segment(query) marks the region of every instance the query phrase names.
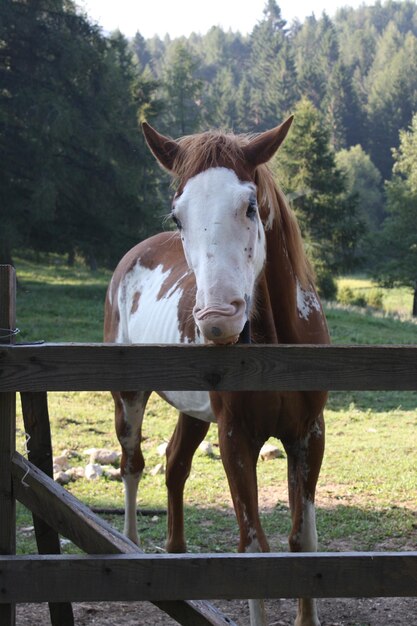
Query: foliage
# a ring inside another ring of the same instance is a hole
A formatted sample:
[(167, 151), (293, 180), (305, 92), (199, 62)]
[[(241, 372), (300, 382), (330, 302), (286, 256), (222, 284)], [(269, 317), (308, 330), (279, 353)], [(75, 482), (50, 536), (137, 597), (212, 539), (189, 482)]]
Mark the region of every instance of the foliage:
[[(67, 254), (70, 261), (79, 253), (94, 267), (97, 263), (112, 265), (129, 246), (158, 229), (169, 192), (167, 177), (155, 166), (137, 127), (145, 118), (164, 132), (175, 137), (216, 126), (238, 132), (255, 132), (277, 125), (289, 112), (299, 112), (297, 102), (309, 100), (321, 117), (322, 141), (316, 131), (317, 169), (326, 170), (334, 156), (328, 144), (339, 153), (329, 179), (329, 192), (322, 190), (319, 204), (312, 204), (302, 219), (320, 279), (364, 255), (365, 247), (357, 238), (357, 215), (373, 230), (379, 227), (383, 215), (379, 181), (390, 178), (394, 156), (391, 149), (399, 146), (399, 130), (408, 128), (417, 107), (417, 5), (411, 0), (378, 0), (374, 5), (340, 9), (332, 20), (326, 13), (287, 25), (275, 0), (266, 0), (263, 14), (247, 36), (214, 26), (204, 35), (194, 33), (187, 39), (154, 38), (146, 40), (138, 31), (130, 43), (118, 32), (106, 36), (81, 13), (72, 0), (3, 0), (0, 16), (0, 150), (3, 166), (0, 174), (1, 202), (0, 261), (9, 262), (16, 247)], [(321, 243), (331, 240), (328, 254)], [(334, 210), (336, 197), (341, 211)], [(354, 193), (360, 204), (356, 211)]]
[(335, 272), (346, 270), (355, 263), (355, 249), (362, 225), (357, 215), (357, 202), (354, 196), (347, 193), (343, 176), (336, 166), (334, 153), (330, 145), (330, 133), (320, 113), (308, 99), (304, 98), (294, 107), (295, 118), (289, 135), (271, 163), (278, 181), (288, 195), (297, 215), (310, 257), (319, 274), (325, 270)]
[(250, 37), (250, 64), (252, 76), (252, 88), (250, 92), (249, 111), (249, 118), (252, 124), (252, 128), (260, 131), (276, 126), (278, 122), (292, 106), (296, 100), (298, 95), (295, 78), (295, 69), (290, 42), (287, 35), (286, 22), (282, 18), (280, 9), (274, 0), (268, 0), (265, 5), (263, 18), (254, 28)]
[(386, 183), (387, 199), (387, 216), (382, 226), (382, 231), (375, 240), (374, 254), (375, 258), (375, 275), (381, 284), (395, 284), (408, 286), (414, 289), (413, 315), (417, 316), (417, 233), (416, 229), (417, 213), (417, 113), (408, 131), (401, 131), (400, 136), (400, 148), (394, 152), (395, 163), (392, 180)]
[(12, 248), (24, 245), (35, 249), (67, 253), (71, 259), (77, 251), (95, 267), (96, 259), (112, 265), (124, 249), (153, 227), (153, 220), (139, 186), (140, 179), (146, 181), (151, 161), (137, 130), (137, 110), (145, 106), (144, 97), (150, 98), (146, 78), (136, 74), (127, 42), (120, 34), (107, 39), (81, 15), (77, 14), (71, 0), (40, 0), (31, 3), (7, 0), (2, 10), (0, 70), (2, 89), (0, 96), (0, 152), (4, 166), (1, 173), (3, 227), (0, 234), (0, 261), (10, 261)]
[(389, 316), (394, 316), (404, 320), (411, 320), (410, 312), (412, 307), (413, 292), (410, 288), (404, 287), (394, 287), (390, 288), (378, 286), (377, 282), (361, 275), (354, 276), (346, 276), (337, 278), (337, 286), (338, 292), (343, 291), (347, 288), (353, 294), (353, 298), (362, 297), (370, 307), (380, 309), (383, 314)]
[(163, 97), (167, 104), (164, 120), (164, 127), (174, 136), (181, 136), (194, 133), (198, 129), (200, 116), (199, 101), (202, 85), (196, 74), (198, 67), (198, 62), (182, 41), (178, 41), (169, 49), (163, 71)]
[(353, 305), (357, 306), (362, 307), (366, 306), (366, 300), (363, 296), (359, 295), (355, 295), (353, 291), (350, 287), (343, 287), (338, 290), (337, 297), (338, 302), (345, 305)]
[(376, 167), (372, 162), (368, 154), (366, 154), (361, 145), (358, 144), (347, 149), (343, 149), (335, 154), (337, 167), (344, 173), (347, 189), (350, 194), (356, 194), (358, 198), (358, 205), (361, 218), (366, 225), (368, 230), (375, 230), (380, 224), (383, 218), (384, 212), (384, 199), (382, 191), (382, 180), (381, 175)]
[(335, 300), (337, 293), (337, 284), (335, 279), (331, 271), (327, 270), (322, 264), (317, 268), (317, 263), (315, 268), (316, 278), (316, 286), (319, 294), (321, 298), (328, 300)]
[(360, 290), (360, 291), (354, 289), (347, 285), (343, 285), (338, 288), (337, 295), (337, 301), (344, 305), (352, 305), (362, 307), (368, 306), (377, 309), (383, 309), (383, 293), (381, 289), (374, 288), (364, 291)]

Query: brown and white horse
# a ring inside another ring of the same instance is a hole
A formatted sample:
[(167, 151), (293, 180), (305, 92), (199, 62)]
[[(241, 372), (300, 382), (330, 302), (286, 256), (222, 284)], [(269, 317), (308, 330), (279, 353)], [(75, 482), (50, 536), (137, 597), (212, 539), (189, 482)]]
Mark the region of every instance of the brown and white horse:
[[(292, 122), (290, 118), (278, 127), (252, 137), (212, 132), (186, 137), (176, 141), (161, 135), (145, 122), (143, 129), (149, 147), (161, 165), (175, 176), (177, 188), (172, 207), (172, 218), (179, 230), (157, 235), (137, 245), (120, 262), (109, 285), (105, 309), (105, 341), (121, 343), (198, 343), (235, 344), (249, 319), (251, 340), (255, 343), (322, 344), (330, 342), (322, 308), (314, 287), (312, 273), (305, 255), (297, 222), (266, 165), (284, 140)], [(182, 552), (186, 550), (183, 528), (183, 492), (195, 450), (206, 435), (210, 422), (217, 422), (221, 455), (229, 483), (240, 532), (239, 551), (269, 551), (258, 513), (256, 465), (262, 444), (271, 436), (281, 439), (288, 457), (288, 484), (292, 523), (289, 544), (291, 551), (315, 551), (317, 547), (314, 500), (316, 484), (324, 450), (323, 410), (327, 394), (320, 392), (166, 392), (159, 394), (179, 411), (179, 419), (167, 449), (166, 480), (168, 492), (168, 552)], [(136, 510), (137, 489), (144, 466), (140, 445), (143, 414), (150, 393), (114, 393), (117, 435), (122, 447), (122, 473), (125, 491), (125, 534), (137, 543)], [(319, 626), (315, 600), (300, 599), (295, 626)], [(262, 601), (253, 600), (250, 604), (252, 626), (266, 624)]]

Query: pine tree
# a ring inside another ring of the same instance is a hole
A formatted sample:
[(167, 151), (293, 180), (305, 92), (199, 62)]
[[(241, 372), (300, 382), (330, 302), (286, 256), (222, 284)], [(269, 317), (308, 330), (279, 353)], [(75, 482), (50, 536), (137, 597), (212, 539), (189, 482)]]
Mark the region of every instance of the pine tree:
[(286, 22), (282, 18), (280, 9), (274, 0), (268, 0), (264, 10), (264, 18), (253, 30), (251, 37), (250, 82), (252, 86), (250, 104), (250, 113), (252, 121), (252, 128), (260, 131), (275, 126), (296, 100), (297, 96), (295, 83), (296, 81), (295, 66), (287, 36)]
[(398, 128), (405, 128), (410, 124), (413, 113), (417, 107), (417, 37), (410, 32), (404, 37), (394, 23), (390, 22), (379, 42), (373, 65), (366, 80), (368, 95), (366, 107), (369, 141), (368, 150), (374, 162), (381, 172), (384, 178), (389, 179), (393, 164), (391, 149), (398, 146)]
[[(0, 252), (2, 261), (10, 261), (12, 250), (18, 246), (28, 246), (35, 249), (65, 253), (72, 259), (77, 251), (94, 267), (98, 259), (112, 265), (128, 245), (133, 243), (150, 228), (151, 219), (145, 208), (149, 202), (140, 196), (140, 171), (150, 159), (138, 131), (137, 109), (146, 105), (133, 97), (135, 71), (126, 42), (120, 34), (108, 40), (79, 13), (70, 1), (45, 0), (29, 3), (19, 0), (7, 2), (0, 39), (4, 42), (0, 55), (0, 70), (4, 88), (0, 93), (0, 152), (5, 167), (1, 170), (2, 206), (2, 228), (0, 232)], [(153, 202), (156, 195), (150, 192)]]
[(163, 78), (163, 95), (167, 103), (165, 118), (165, 127), (170, 135), (177, 137), (195, 132), (199, 125), (201, 112), (200, 105), (202, 82), (197, 76), (197, 70), (199, 66), (197, 58), (191, 54), (187, 47), (181, 40), (173, 44), (166, 62)]
[(333, 274), (351, 269), (356, 261), (356, 248), (362, 224), (357, 214), (357, 199), (347, 193), (344, 177), (335, 164), (335, 155), (330, 146), (330, 132), (324, 123), (321, 114), (307, 98), (303, 98), (295, 108), (295, 118), (289, 135), (273, 161), (273, 170), (278, 182), (286, 193), (298, 217), (301, 229), (307, 244), (309, 255), (317, 271), (319, 282), (329, 273)]
[(412, 315), (417, 317), (417, 159), (417, 114), (415, 114), (408, 130), (400, 132), (400, 144), (398, 150), (393, 151), (394, 163), (392, 180), (386, 183), (387, 199), (387, 216), (383, 224), (381, 232), (375, 236), (373, 249), (374, 253), (374, 268), (375, 278), (381, 283), (388, 286), (399, 285), (410, 287), (414, 292)]

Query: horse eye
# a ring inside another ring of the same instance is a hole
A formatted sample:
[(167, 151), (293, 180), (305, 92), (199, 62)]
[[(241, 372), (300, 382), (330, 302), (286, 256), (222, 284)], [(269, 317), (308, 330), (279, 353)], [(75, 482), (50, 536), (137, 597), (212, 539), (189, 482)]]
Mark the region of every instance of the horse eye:
[(257, 207), (256, 203), (252, 202), (251, 201), (247, 208), (246, 215), (248, 218), (253, 219), (254, 219), (255, 216), (257, 211)]
[(173, 214), (172, 215), (172, 219), (179, 231), (180, 230), (182, 229), (182, 225), (179, 219)]

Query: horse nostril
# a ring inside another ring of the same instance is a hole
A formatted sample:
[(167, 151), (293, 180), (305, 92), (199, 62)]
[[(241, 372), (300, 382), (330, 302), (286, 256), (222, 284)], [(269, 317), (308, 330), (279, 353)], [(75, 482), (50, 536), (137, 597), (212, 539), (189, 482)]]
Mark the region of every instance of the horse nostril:
[(238, 299), (231, 302), (231, 305), (234, 309), (234, 314), (236, 315), (247, 308), (246, 301), (242, 299)]

